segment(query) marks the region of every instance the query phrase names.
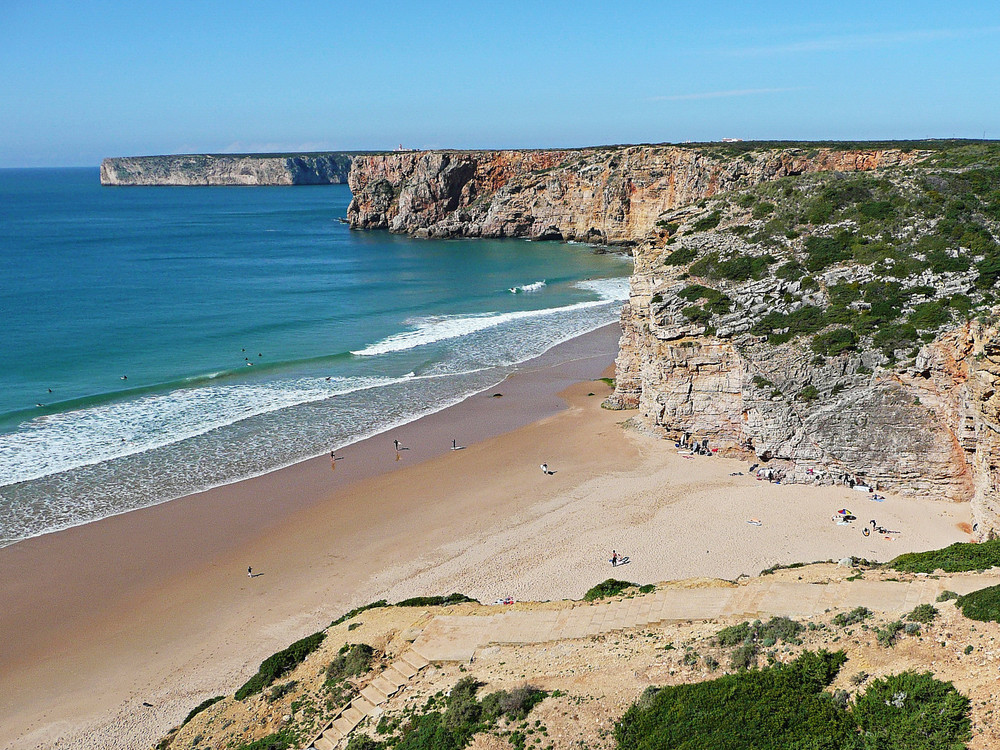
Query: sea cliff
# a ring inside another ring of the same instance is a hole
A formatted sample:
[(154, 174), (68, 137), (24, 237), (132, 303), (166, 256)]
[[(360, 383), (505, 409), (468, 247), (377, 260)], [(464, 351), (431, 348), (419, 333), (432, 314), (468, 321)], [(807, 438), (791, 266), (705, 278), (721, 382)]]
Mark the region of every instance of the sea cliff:
[(650, 232), (662, 212), (724, 192), (791, 175), (828, 170), (859, 171), (903, 163), (917, 156), (897, 149), (767, 149), (751, 159), (734, 158), (717, 150), (675, 146), (631, 146), (566, 150), (534, 151), (442, 151), (397, 153), (357, 157), (348, 179), (353, 195), (347, 219), (355, 228), (375, 228), (428, 237), (520, 237), (570, 240), (619, 245), (634, 244)]
[(101, 184), (109, 186), (243, 186), (341, 184), (346, 183), (353, 156), (348, 153), (318, 153), (281, 155), (256, 154), (238, 155), (221, 154), (148, 156), (107, 158), (102, 161), (100, 171)]
[(922, 147), (773, 146), (765, 144), (734, 147), (636, 146), (554, 151), (446, 151), (358, 157), (349, 177), (353, 198), (347, 217), (352, 227), (386, 229), (422, 237), (522, 237), (631, 247), (635, 261), (630, 300), (622, 310), (622, 336), (612, 408), (637, 409), (636, 423), (671, 440), (704, 439), (724, 454), (741, 455), (792, 482), (850, 483), (971, 503), (977, 536), (985, 539), (1000, 531), (1000, 339), (994, 289), (999, 278), (1000, 150), (993, 147), (928, 142)]

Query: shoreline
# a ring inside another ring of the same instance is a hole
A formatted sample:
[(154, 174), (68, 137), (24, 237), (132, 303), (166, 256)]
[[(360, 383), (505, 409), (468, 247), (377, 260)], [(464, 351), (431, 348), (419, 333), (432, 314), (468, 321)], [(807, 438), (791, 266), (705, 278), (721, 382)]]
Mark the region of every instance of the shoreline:
[[(0, 641), (0, 685), (14, 690), (14, 674), (38, 672), (40, 666), (75, 651), (101, 651), (100, 642), (109, 632), (121, 636), (127, 633), (121, 622), (142, 622), (142, 610), (174, 584), (188, 585), (201, 574), (212, 573), (229, 558), (252, 558), (238, 563), (242, 571), (255, 560), (245, 551), (261, 544), (268, 536), (358, 483), (401, 471), (451, 453), (451, 439), (470, 447), (568, 408), (557, 394), (573, 383), (599, 377), (614, 363), (620, 331), (615, 322), (560, 343), (534, 358), (519, 364), (508, 378), (455, 404), (338, 449), (345, 457), (331, 473), (329, 457), (311, 458), (256, 476), (80, 525), (24, 539), (0, 549), (0, 564), (7, 574), (0, 579), (0, 631), (14, 636)], [(391, 441), (396, 435), (411, 447), (396, 460)], [(0, 729), (0, 744), (13, 739)], [(94, 635), (81, 642), (81, 631)], [(489, 396), (493, 391), (505, 394), (500, 399)], [(0, 728), (10, 723), (0, 714)]]
[[(543, 353), (511, 365), (511, 372), (494, 384), (460, 397), (452, 402), (425, 412), (417, 412), (395, 424), (378, 428), (373, 432), (362, 433), (333, 449), (339, 452), (394, 431), (403, 430), (409, 425), (460, 405), (465, 401), (497, 387), (513, 376), (536, 367), (544, 367), (561, 358), (562, 348), (579, 339), (596, 336), (607, 330), (620, 331), (619, 323), (612, 322), (556, 342)], [(271, 474), (289, 469), (299, 464), (322, 459), (328, 455), (324, 452), (280, 464), (269, 469), (205, 486), (145, 505), (114, 512), (109, 515), (64, 526), (41, 531), (24, 537), (13, 539), (0, 539), (0, 550), (54, 534), (59, 534), (127, 514), (144, 511), (161, 505), (212, 492), (221, 488), (255, 480)], [(615, 333), (615, 349), (617, 353), (617, 341), (620, 335)], [(479, 440), (496, 435), (485, 434)], [(551, 403), (548, 408), (557, 408)]]
[[(643, 583), (685, 578), (754, 575), (773, 564), (855, 556), (884, 560), (906, 551), (933, 548), (969, 538), (958, 526), (969, 517), (968, 505), (892, 496), (877, 507), (847, 488), (771, 484), (736, 474), (746, 468), (738, 459), (681, 457), (670, 443), (622, 426), (631, 414), (599, 408), (610, 388), (598, 381), (617, 353), (617, 328), (612, 325), (562, 344), (492, 389), (351, 449), (331, 474), (329, 458), (312, 459), (268, 475), (73, 529), (0, 550), (0, 561), (11, 574), (0, 580), (0, 628), (13, 636), (0, 644), (0, 691), (12, 697), (0, 709), (0, 744), (18, 748), (77, 747), (141, 747), (152, 743), (206, 697), (234, 691), (266, 657), (353, 607), (370, 601), (458, 591), (488, 603), (504, 596), (535, 600), (576, 598), (609, 575)], [(830, 524), (831, 512), (863, 503), (861, 522), (871, 513), (903, 534), (891, 541)], [(44, 561), (43, 549), (61, 552), (62, 568), (41, 570), (26, 563)], [(612, 548), (631, 556), (630, 564), (613, 572), (606, 561)], [(16, 579), (27, 582), (20, 593), (34, 602), (32, 610), (18, 609)], [(411, 446), (396, 462), (391, 439)], [(32, 557), (5, 553), (37, 547)], [(547, 477), (537, 467), (545, 461), (555, 472)], [(450, 451), (453, 436), (467, 448)], [(247, 564), (262, 575), (248, 579)]]

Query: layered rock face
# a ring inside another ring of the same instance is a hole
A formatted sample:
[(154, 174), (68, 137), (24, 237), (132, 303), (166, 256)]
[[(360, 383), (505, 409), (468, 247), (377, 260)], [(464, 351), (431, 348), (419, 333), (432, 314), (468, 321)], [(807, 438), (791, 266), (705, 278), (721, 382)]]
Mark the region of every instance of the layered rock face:
[(102, 161), (100, 172), (101, 184), (113, 186), (247, 186), (341, 184), (346, 183), (352, 160), (352, 155), (341, 153), (278, 156), (260, 155), (186, 155), (107, 158)]
[(631, 244), (648, 235), (662, 212), (724, 192), (791, 175), (827, 170), (858, 171), (893, 165), (913, 159), (917, 155), (891, 151), (773, 149), (753, 159), (730, 158), (694, 148), (671, 146), (631, 146), (572, 150), (534, 151), (444, 151), (396, 153), (356, 157), (349, 180), (353, 196), (347, 218), (352, 227), (435, 237), (519, 237), (572, 240), (604, 244)]

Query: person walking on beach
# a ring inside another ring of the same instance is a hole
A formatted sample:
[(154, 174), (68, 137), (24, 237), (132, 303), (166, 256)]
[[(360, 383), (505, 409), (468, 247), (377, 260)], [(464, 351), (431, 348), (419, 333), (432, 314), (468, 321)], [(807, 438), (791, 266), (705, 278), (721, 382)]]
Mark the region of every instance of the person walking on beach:
[(540, 467), (544, 474), (549, 475), (549, 471), (547, 463), (541, 463)]
[(252, 566), (248, 566), (248, 577), (252, 578), (253, 577), (252, 570)]
[(611, 557), (612, 566), (616, 568), (618, 561), (619, 557), (618, 556), (616, 550), (613, 550), (612, 559)]
[(395, 449), (398, 453), (400, 449), (400, 444), (398, 440), (399, 439), (394, 439), (394, 445)]

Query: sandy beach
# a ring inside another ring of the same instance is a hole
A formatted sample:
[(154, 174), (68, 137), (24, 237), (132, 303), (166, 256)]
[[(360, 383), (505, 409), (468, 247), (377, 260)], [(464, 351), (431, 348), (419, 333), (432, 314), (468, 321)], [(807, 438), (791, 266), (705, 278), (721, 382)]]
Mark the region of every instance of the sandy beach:
[[(7, 747), (146, 748), (205, 697), (232, 692), (266, 656), (328, 623), (347, 609), (375, 599), (460, 591), (487, 603), (502, 597), (548, 599), (577, 597), (609, 575), (642, 583), (689, 577), (753, 575), (774, 564), (857, 556), (877, 560), (969, 539), (959, 526), (970, 521), (967, 505), (891, 496), (881, 504), (846, 488), (775, 485), (746, 476), (747, 464), (730, 459), (680, 456), (672, 444), (622, 425), (631, 415), (599, 408), (610, 389), (596, 378), (608, 372), (616, 352), (618, 328), (609, 326), (556, 347), (498, 386), (417, 422), (340, 450), (341, 462), (321, 457), (260, 477), (0, 549), (0, 695), (0, 745)], [(863, 537), (860, 526), (871, 517), (899, 534)], [(860, 522), (838, 527), (830, 518), (843, 506), (854, 511)], [(629, 565), (613, 570), (608, 562), (612, 549), (631, 557)], [(396, 455), (393, 439), (410, 448)], [(554, 474), (539, 471), (546, 461)], [(450, 450), (454, 438), (464, 450)]]

